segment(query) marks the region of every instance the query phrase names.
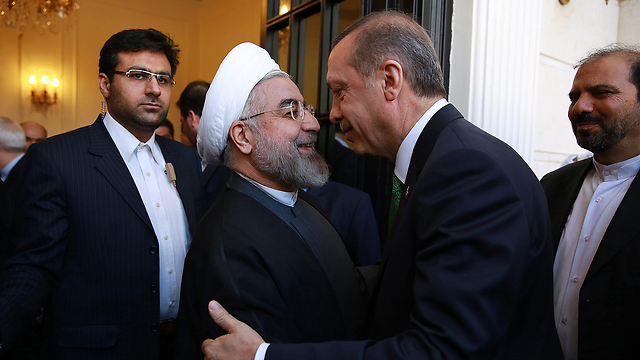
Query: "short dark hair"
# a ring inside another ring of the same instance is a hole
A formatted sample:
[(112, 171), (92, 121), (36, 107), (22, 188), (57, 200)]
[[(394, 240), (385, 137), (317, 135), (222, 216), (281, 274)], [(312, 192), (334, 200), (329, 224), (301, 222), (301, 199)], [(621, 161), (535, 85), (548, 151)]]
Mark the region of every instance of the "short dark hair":
[(575, 68), (579, 68), (590, 62), (612, 56), (619, 56), (628, 61), (630, 68), (629, 81), (635, 86), (637, 93), (637, 101), (640, 102), (640, 47), (616, 43), (590, 52), (587, 56), (578, 62)]
[(172, 123), (166, 118), (157, 126), (159, 127), (163, 126), (167, 127), (172, 137), (174, 137), (174, 128)]
[(442, 71), (432, 41), (424, 28), (414, 21), (412, 17), (397, 11), (383, 11), (370, 14), (358, 20), (342, 32), (333, 42), (332, 48), (348, 35), (354, 33), (355, 38), (354, 45), (349, 62), (364, 79), (370, 79), (375, 69), (385, 61), (391, 59), (398, 61), (403, 68), (404, 76), (410, 87), (418, 96), (424, 97), (447, 96)]
[(178, 101), (177, 102), (182, 117), (186, 119), (190, 110), (194, 112), (197, 116), (202, 116), (202, 113), (206, 96), (210, 83), (200, 80), (194, 81), (188, 84), (182, 92)]
[(99, 73), (106, 73), (111, 82), (113, 79), (113, 72), (116, 68), (119, 62), (119, 53), (124, 52), (136, 52), (145, 50), (153, 52), (164, 53), (170, 63), (171, 69), (171, 76), (174, 76), (179, 63), (178, 56), (180, 50), (170, 37), (159, 31), (154, 29), (132, 29), (119, 32), (111, 36), (105, 43), (100, 51), (99, 68)]

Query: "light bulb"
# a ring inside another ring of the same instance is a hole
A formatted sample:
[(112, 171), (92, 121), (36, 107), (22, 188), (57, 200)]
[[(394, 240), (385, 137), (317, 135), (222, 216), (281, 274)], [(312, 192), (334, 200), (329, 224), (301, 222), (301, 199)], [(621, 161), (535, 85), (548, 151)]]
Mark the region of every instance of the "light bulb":
[(52, 86), (54, 87), (58, 87), (59, 85), (59, 80), (56, 78), (54, 78), (51, 83)]
[(280, 10), (280, 15), (284, 14), (289, 11), (288, 10), (288, 9), (287, 5), (282, 5), (282, 6)]
[(35, 75), (31, 75), (29, 78), (29, 83), (33, 85), (35, 85), (37, 83), (37, 79), (36, 79)]
[(49, 83), (49, 79), (47, 75), (43, 75), (41, 79), (41, 81), (43, 84), (47, 84)]

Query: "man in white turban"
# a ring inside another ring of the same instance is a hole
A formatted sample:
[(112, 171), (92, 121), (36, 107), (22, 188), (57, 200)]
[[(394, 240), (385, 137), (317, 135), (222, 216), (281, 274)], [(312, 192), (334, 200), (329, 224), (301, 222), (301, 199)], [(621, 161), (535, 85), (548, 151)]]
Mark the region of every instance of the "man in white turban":
[(322, 186), (328, 179), (328, 168), (324, 160), (314, 149), (319, 125), (311, 106), (306, 106), (299, 90), (288, 74), (280, 70), (265, 50), (253, 44), (246, 43), (236, 46), (224, 59), (207, 93), (197, 139), (198, 152), (209, 163), (222, 161), (234, 171), (225, 191), (218, 199), (201, 222), (185, 262), (180, 313), (180, 351), (182, 359), (202, 358), (201, 347), (203, 340), (226, 334), (209, 317), (207, 303), (214, 298), (224, 302), (230, 312), (250, 325), (271, 342), (312, 342), (361, 338), (365, 307), (365, 300), (352, 263), (337, 232), (311, 199), (298, 189)]

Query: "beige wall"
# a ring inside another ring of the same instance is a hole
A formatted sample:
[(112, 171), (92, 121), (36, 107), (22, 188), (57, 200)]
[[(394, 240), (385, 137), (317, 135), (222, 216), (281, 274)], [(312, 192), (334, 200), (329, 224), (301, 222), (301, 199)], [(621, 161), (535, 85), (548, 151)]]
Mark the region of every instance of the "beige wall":
[[(180, 47), (180, 63), (175, 78), (176, 84), (173, 89), (172, 104), (168, 117), (176, 128), (177, 136), (180, 132), (179, 111), (175, 105), (180, 93), (190, 81), (202, 79), (210, 82), (224, 56), (233, 46), (246, 40), (259, 44), (262, 13), (262, 0), (239, 0), (233, 1), (205, 0), (80, 0), (80, 8), (70, 20), (72, 27), (58, 35), (48, 33), (42, 34), (29, 29), (20, 37), (14, 30), (0, 27), (0, 95), (0, 116), (6, 116), (17, 122), (32, 120), (43, 124), (52, 135), (92, 123), (100, 112), (102, 99), (97, 82), (99, 51), (106, 40), (113, 34), (123, 29), (152, 27), (169, 34)], [(28, 76), (39, 69), (50, 70), (61, 80), (57, 90), (59, 102), (44, 111), (33, 106), (30, 101), (31, 86), (28, 82)]]

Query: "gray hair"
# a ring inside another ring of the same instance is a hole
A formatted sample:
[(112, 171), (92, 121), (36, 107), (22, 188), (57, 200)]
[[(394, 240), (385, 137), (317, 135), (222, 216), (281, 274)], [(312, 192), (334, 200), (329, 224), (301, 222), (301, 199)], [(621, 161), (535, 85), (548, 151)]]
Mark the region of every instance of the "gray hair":
[(426, 31), (409, 16), (397, 11), (383, 11), (373, 13), (361, 18), (342, 32), (334, 41), (332, 47), (334, 47), (349, 34), (353, 33), (355, 38), (354, 46), (348, 62), (365, 80), (371, 80), (376, 68), (388, 60), (396, 60), (402, 67), (404, 76), (411, 89), (420, 97), (426, 97), (447, 96), (442, 71), (432, 42)]
[(21, 153), (26, 151), (26, 140), (24, 131), (21, 126), (17, 124), (11, 120), (5, 117), (0, 117), (0, 148), (7, 152), (16, 153)]
[[(276, 77), (283, 77), (291, 79), (291, 76), (287, 73), (281, 70), (272, 70), (259, 80), (251, 91), (245, 103), (239, 119), (247, 118), (262, 111), (265, 107), (266, 99), (260, 98), (255, 90), (258, 84)], [(229, 137), (227, 137), (227, 144), (223, 152), (223, 160), (225, 165), (229, 167), (236, 161), (234, 154), (230, 149), (233, 144), (233, 140)], [(257, 120), (257, 117), (249, 119), (243, 121), (249, 126), (250, 131), (259, 131)]]
[(636, 87), (637, 93), (637, 101), (640, 101), (640, 47), (618, 43), (614, 43), (602, 48), (596, 49), (592, 51), (584, 58), (577, 63), (574, 68), (579, 68), (588, 63), (608, 57), (613, 56), (619, 56), (627, 61), (630, 66), (629, 81)]

